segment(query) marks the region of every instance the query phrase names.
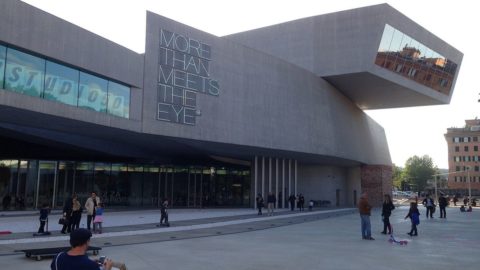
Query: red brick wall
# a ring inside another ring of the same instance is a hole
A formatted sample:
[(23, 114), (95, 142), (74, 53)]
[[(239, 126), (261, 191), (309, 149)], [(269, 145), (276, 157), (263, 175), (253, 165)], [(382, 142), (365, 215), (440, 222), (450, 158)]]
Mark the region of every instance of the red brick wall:
[(392, 166), (380, 165), (365, 165), (361, 167), (361, 183), (362, 193), (367, 191), (368, 195), (369, 201), (372, 206), (381, 206), (383, 199), (384, 194), (391, 194), (392, 186)]

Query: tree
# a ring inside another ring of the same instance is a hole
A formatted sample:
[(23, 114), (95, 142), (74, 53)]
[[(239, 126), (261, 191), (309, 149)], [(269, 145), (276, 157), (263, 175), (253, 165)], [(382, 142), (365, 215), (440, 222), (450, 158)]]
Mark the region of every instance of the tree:
[(401, 186), (403, 170), (402, 168), (397, 166), (394, 163), (393, 165), (392, 178), (393, 182), (393, 186), (400, 190), (402, 190), (402, 186)]
[(415, 155), (415, 156), (411, 157), (406, 161), (405, 168), (403, 171), (403, 179), (416, 191), (423, 191), (427, 185), (427, 180), (432, 179), (432, 175), (437, 173), (438, 169), (433, 163), (432, 158), (427, 155), (421, 157)]

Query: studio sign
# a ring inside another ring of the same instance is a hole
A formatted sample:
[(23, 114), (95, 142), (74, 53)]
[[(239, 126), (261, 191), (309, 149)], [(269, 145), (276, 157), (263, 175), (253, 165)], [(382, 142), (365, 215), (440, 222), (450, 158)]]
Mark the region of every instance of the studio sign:
[(211, 47), (208, 45), (197, 40), (175, 33), (160, 29), (159, 55), (158, 92), (158, 109), (157, 118), (158, 120), (191, 125), (195, 125), (196, 121), (196, 117), (200, 115), (200, 111), (197, 106), (197, 93), (215, 96), (219, 96), (219, 84), (217, 80), (210, 79), (209, 66), (211, 59)]

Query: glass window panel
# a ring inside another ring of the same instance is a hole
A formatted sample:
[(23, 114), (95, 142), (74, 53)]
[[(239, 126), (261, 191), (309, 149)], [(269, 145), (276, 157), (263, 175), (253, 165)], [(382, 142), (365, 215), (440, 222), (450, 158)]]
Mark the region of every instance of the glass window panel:
[(109, 81), (108, 86), (108, 113), (114, 115), (122, 117), (129, 118), (130, 91), (129, 87), (116, 83)]
[(386, 52), (389, 50), (392, 39), (395, 29), (389, 25), (387, 24), (384, 29), (384, 30), (380, 44), (378, 51), (381, 52)]
[(426, 53), (427, 49), (427, 47), (421, 43), (419, 43), (418, 47), (419, 53), (420, 51), (420, 56), (421, 58), (425, 58)]
[(390, 51), (395, 52), (397, 52), (401, 50), (401, 45), (403, 38), (404, 34), (401, 32), (397, 30), (396, 29), (393, 35), (392, 41), (390, 45)]
[(6, 47), (0, 45), (0, 88), (4, 88), (3, 81), (4, 83), (4, 75), (5, 67), (6, 51)]
[(45, 77), (44, 98), (50, 100), (52, 100), (75, 106), (77, 105), (78, 93), (78, 85), (79, 71), (71, 68), (48, 61), (46, 63), (46, 73)]
[(5, 89), (16, 92), (28, 95), (40, 97), (43, 91), (43, 84), (45, 64), (45, 60), (19, 51), (9, 48), (7, 49), (7, 60), (5, 76)]
[(404, 53), (405, 53), (405, 49), (409, 48), (410, 46), (411, 48), (412, 39), (408, 35), (404, 35), (400, 45), (400, 49), (399, 50), (403, 52)]
[(107, 112), (107, 80), (97, 77), (80, 71), (79, 99), (78, 102), (78, 106), (84, 108), (89, 109), (100, 112)]

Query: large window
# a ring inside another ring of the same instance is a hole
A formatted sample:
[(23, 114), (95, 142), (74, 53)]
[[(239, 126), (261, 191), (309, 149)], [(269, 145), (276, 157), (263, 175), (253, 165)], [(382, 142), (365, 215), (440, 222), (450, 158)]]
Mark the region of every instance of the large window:
[(80, 78), (79, 95), (78, 106), (100, 112), (107, 112), (107, 80), (102, 79), (98, 77), (82, 72), (80, 72)]
[(457, 67), (455, 63), (427, 47), (413, 38), (407, 35), (387, 24), (384, 29), (375, 61), (376, 64), (382, 67), (443, 93), (449, 95)]
[(0, 88), (3, 88), (4, 79), (5, 67), (6, 49), (6, 47), (0, 45)]
[(126, 118), (129, 118), (130, 90), (130, 88), (120, 84), (109, 81), (108, 86), (108, 113), (114, 115)]
[(45, 83), (44, 98), (50, 100), (56, 101), (75, 106), (77, 106), (78, 88), (79, 71), (74, 69), (63, 66), (47, 60), (46, 65), (46, 72)]
[(42, 98), (74, 106), (76, 106), (125, 118), (129, 118), (130, 96), (130, 87), (84, 72), (81, 72), (77, 69), (73, 68), (40, 58), (9, 47), (0, 45), (0, 88), (23, 94)]
[(7, 60), (5, 76), (5, 89), (27, 95), (40, 97), (43, 91), (43, 85), (45, 65), (45, 60), (10, 48), (7, 49)]

